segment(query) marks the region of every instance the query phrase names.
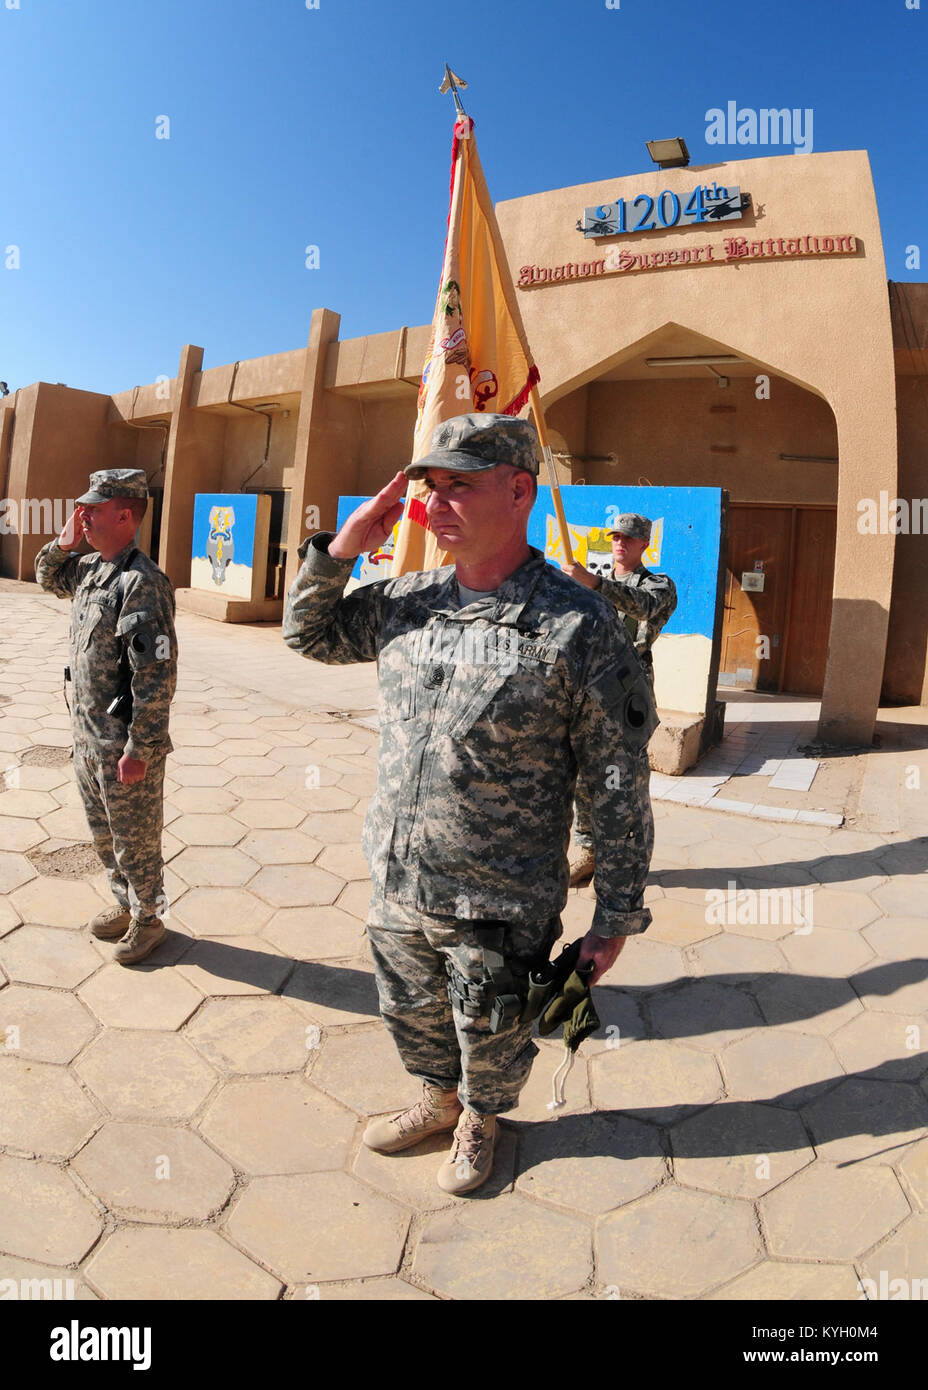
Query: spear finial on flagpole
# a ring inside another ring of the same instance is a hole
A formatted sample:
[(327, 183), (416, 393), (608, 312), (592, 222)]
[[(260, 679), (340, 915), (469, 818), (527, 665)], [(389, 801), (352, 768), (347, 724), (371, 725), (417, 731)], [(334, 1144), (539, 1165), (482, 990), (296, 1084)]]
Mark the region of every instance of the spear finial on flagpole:
[(458, 88), (465, 89), (468, 85), (466, 81), (451, 70), (446, 63), (443, 81), (439, 88), (440, 94), (444, 94), (451, 90), (458, 116), (462, 117), (466, 116), (458, 94)]

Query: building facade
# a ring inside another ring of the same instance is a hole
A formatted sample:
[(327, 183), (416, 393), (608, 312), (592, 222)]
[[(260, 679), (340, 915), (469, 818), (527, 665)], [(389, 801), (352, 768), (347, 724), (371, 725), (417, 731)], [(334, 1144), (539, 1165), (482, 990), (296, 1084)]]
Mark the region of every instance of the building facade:
[[(878, 703), (928, 704), (928, 284), (887, 284), (877, 205), (867, 153), (846, 151), (661, 170), (523, 197), (496, 207), (531, 349), (541, 373), (540, 389), (561, 483), (723, 487), (729, 496), (728, 577), (722, 624), (719, 683), (821, 697), (821, 741), (847, 746), (870, 744)], [(338, 496), (376, 492), (410, 457), (420, 371), (428, 348), (429, 324), (356, 339), (340, 340), (338, 314), (317, 309), (305, 348), (204, 370), (202, 347), (184, 346), (176, 377), (110, 396), (39, 382), (0, 401), (0, 470), (5, 510), (0, 522), (0, 573), (30, 579), (35, 552), (57, 528), (52, 502), (78, 495), (95, 467), (144, 467), (156, 501), (140, 538), (180, 590), (179, 605), (238, 620), (275, 617), (297, 563), (296, 547), (307, 530), (334, 526)], [(271, 500), (264, 600), (236, 605), (189, 589), (194, 495), (206, 492), (267, 494)]]

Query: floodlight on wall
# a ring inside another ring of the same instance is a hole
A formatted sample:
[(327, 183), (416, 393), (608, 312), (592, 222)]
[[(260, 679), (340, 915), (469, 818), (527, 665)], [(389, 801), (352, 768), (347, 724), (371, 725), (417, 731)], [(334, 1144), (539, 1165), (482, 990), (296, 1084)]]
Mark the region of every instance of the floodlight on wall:
[(685, 140), (681, 137), (675, 138), (650, 141), (646, 142), (650, 158), (659, 168), (664, 169), (689, 166), (690, 157)]

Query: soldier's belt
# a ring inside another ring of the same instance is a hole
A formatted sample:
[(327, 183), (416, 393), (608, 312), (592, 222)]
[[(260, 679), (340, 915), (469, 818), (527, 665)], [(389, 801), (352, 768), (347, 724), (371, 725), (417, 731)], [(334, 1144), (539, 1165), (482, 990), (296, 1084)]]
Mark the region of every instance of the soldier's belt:
[[(528, 980), (516, 978), (505, 960), (504, 952), (507, 924), (499, 921), (473, 921), (467, 925), (480, 936), (482, 949), (483, 978), (478, 981), (471, 980), (458, 971), (449, 958), (445, 958), (445, 969), (448, 976), (448, 993), (451, 1001), (466, 1017), (477, 1018), (488, 1012), (490, 1032), (497, 1033), (515, 1024), (534, 1020), (549, 996), (548, 991), (533, 1012), (528, 1012), (528, 1005), (533, 999), (530, 982), (536, 972), (531, 972)], [(539, 962), (539, 969), (543, 971), (549, 962)]]

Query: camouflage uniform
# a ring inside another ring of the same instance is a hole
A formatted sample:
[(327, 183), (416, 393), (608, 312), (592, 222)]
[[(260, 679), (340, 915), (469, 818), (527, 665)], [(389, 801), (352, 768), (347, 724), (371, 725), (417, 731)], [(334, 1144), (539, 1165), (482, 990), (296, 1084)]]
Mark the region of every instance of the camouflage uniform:
[[(137, 921), (146, 923), (164, 913), (162, 847), (164, 767), (172, 746), (168, 731), (169, 707), (175, 689), (177, 648), (174, 627), (174, 596), (170, 581), (153, 561), (130, 544), (109, 562), (97, 554), (76, 556), (53, 541), (42, 547), (35, 560), (36, 579), (42, 588), (61, 598), (72, 598), (70, 641), (71, 717), (76, 778), (96, 851), (107, 871), (114, 898)], [(125, 645), (131, 673), (132, 716), (129, 724), (106, 711), (119, 690), (121, 654)], [(129, 786), (118, 782), (117, 765), (122, 754), (146, 763), (145, 779)]]
[[(599, 854), (594, 932), (605, 937), (643, 932), (652, 918), (642, 899), (653, 841), (645, 744), (656, 722), (651, 695), (626, 633), (602, 599), (556, 571), (538, 550), (490, 595), (462, 608), (453, 566), (371, 584), (342, 596), (354, 562), (328, 556), (329, 533), (319, 533), (299, 547), (303, 565), (288, 595), (282, 634), (287, 644), (304, 655), (331, 664), (378, 660), (381, 733), (377, 789), (365, 821), (363, 844), (374, 884), (369, 930), (383, 1017), (409, 1073), (447, 1088), (458, 1083), (461, 1102), (481, 1114), (497, 1114), (514, 1106), (535, 1054), (530, 1025), (516, 1025), (491, 1035), (486, 1011), (477, 1019), (467, 1017), (446, 997), (445, 960), (477, 988), (484, 979), (481, 923), (507, 923), (506, 963), (518, 977), (535, 957), (545, 959), (561, 931), (559, 915), (567, 900), (567, 849), (573, 788), (579, 766), (593, 790), (592, 813)], [(602, 748), (612, 749), (610, 767), (602, 765)]]
[[(602, 576), (598, 592), (615, 607), (630, 636), (653, 689), (653, 663), (651, 647), (677, 606), (676, 587), (669, 575), (652, 571), (639, 563), (631, 574)], [(590, 800), (582, 781), (578, 781), (576, 793), (576, 817), (574, 837), (579, 846), (593, 846)]]

